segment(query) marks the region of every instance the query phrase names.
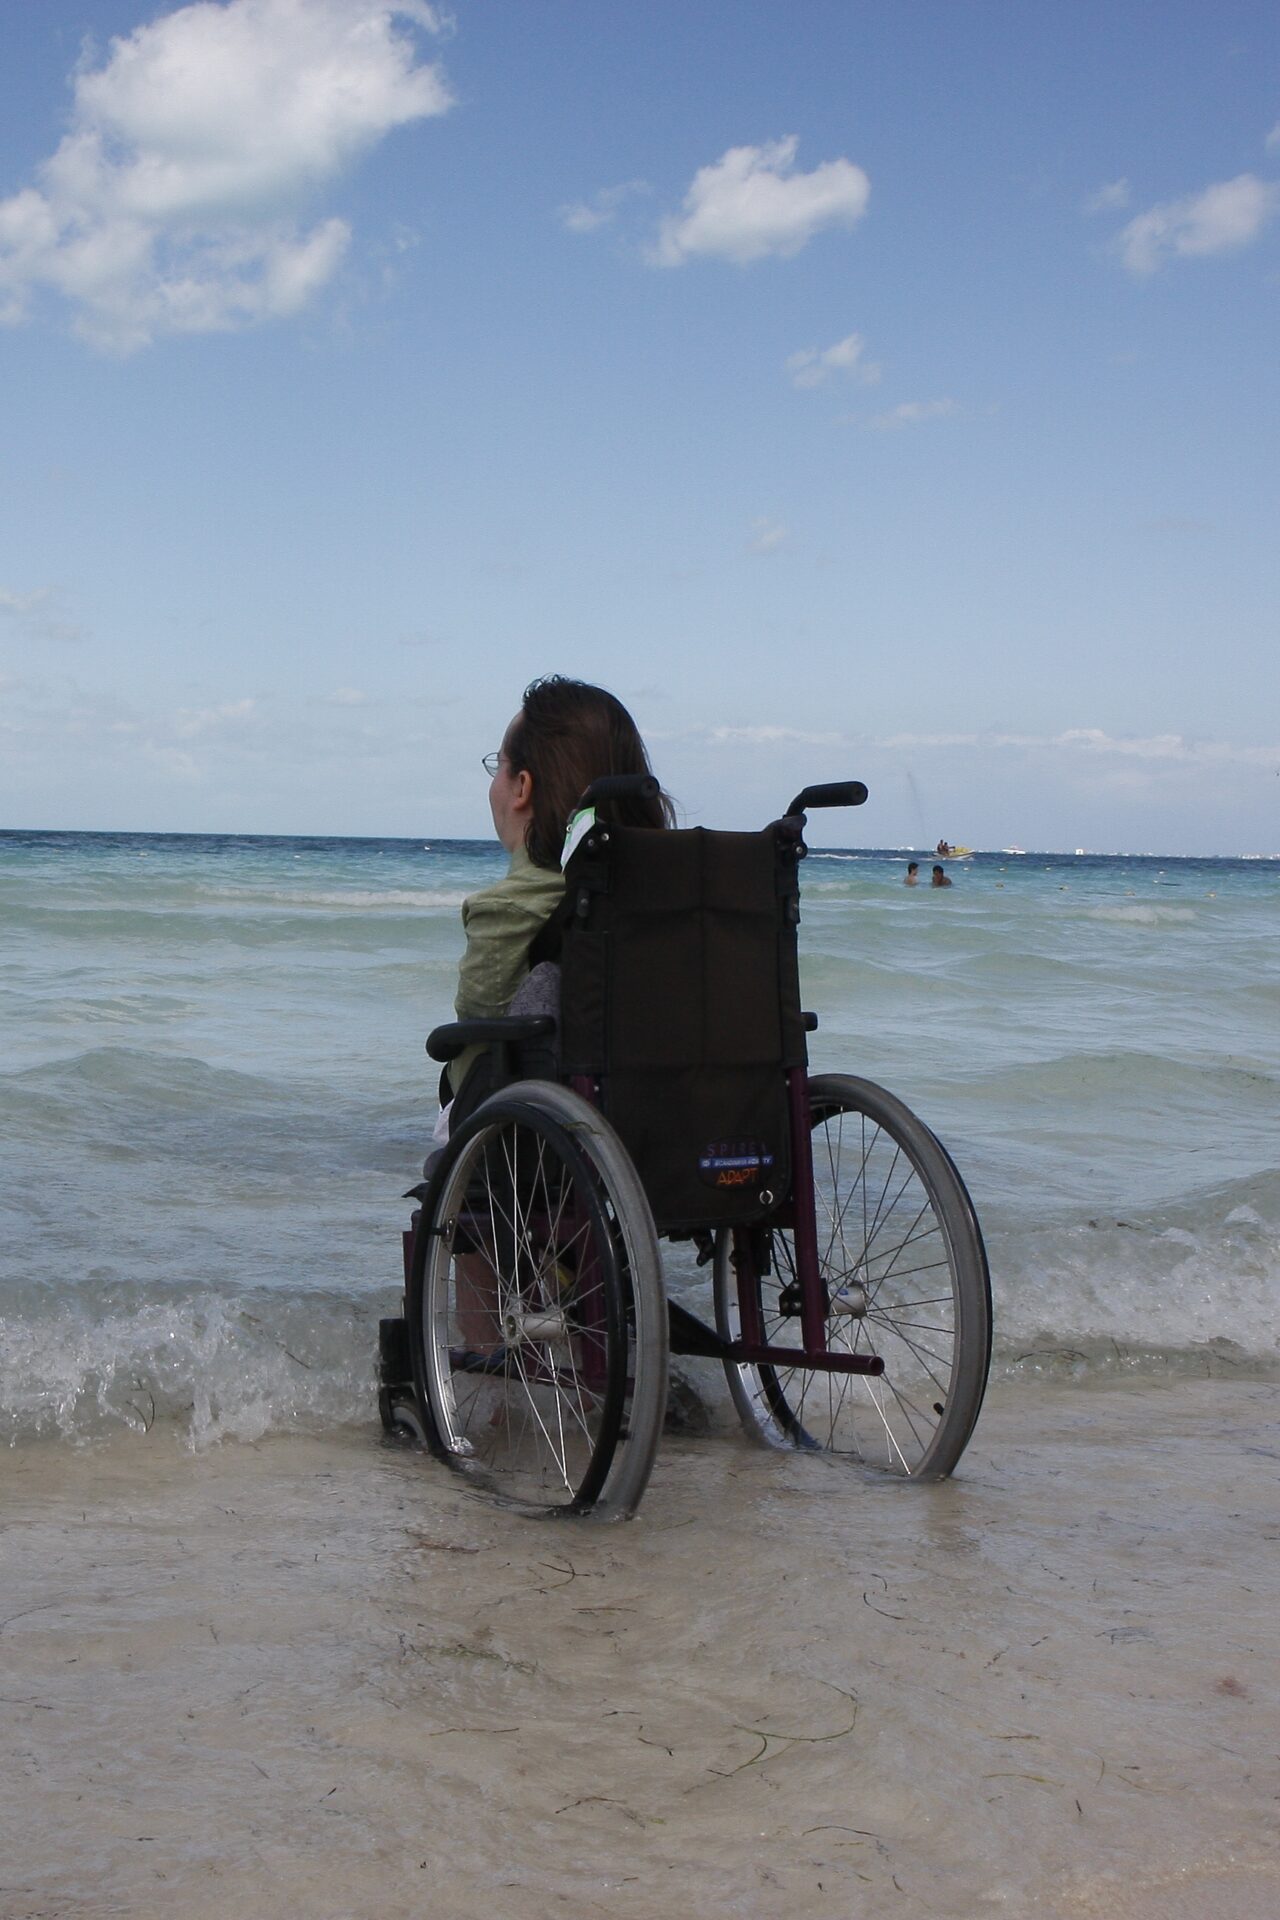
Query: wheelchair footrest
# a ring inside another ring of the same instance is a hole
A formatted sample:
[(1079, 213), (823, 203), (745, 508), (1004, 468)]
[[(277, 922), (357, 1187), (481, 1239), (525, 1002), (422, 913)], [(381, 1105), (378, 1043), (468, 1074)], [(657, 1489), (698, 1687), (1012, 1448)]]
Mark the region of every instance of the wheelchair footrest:
[(730, 1361), (767, 1365), (788, 1370), (867, 1375), (882, 1375), (886, 1367), (881, 1355), (843, 1351), (810, 1351), (800, 1348), (734, 1342), (724, 1347), (724, 1357)]
[(869, 1353), (852, 1353), (846, 1350), (808, 1352), (800, 1347), (749, 1344), (740, 1340), (730, 1342), (675, 1301), (668, 1301), (670, 1351), (672, 1355), (711, 1357), (730, 1363), (762, 1364), (785, 1369), (875, 1376), (884, 1373), (885, 1362), (881, 1356)]
[(716, 1331), (673, 1300), (668, 1300), (669, 1348), (673, 1355), (700, 1356), (722, 1359), (728, 1358), (730, 1346)]

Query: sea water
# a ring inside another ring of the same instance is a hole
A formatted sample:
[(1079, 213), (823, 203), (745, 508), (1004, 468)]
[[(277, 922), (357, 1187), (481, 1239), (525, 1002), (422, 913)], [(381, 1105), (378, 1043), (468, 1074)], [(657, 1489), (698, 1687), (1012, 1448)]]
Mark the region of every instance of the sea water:
[[(451, 1013), (463, 898), (504, 871), (497, 845), (465, 842), (10, 832), (0, 838), (0, 1431), (11, 1440), (60, 1435), (72, 1440), (163, 1423), (196, 1443), (372, 1422), (377, 1318), (398, 1304), (402, 1231), (437, 1105), (424, 1034)], [(907, 1100), (945, 1140), (973, 1192), (990, 1250), (996, 1310), (995, 1370), (1004, 1375), (1275, 1371), (1280, 1361), (1280, 861), (983, 854), (950, 866), (952, 888), (904, 887), (905, 852), (813, 852), (802, 870), (803, 995), (820, 1018), (811, 1064), (876, 1080)]]

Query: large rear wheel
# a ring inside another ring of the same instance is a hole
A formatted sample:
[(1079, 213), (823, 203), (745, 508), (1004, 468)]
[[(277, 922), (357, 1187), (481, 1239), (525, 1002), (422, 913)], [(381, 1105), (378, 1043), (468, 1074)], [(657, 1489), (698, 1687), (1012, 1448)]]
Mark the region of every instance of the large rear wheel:
[[(841, 1075), (822, 1075), (809, 1080), (818, 1251), (827, 1304), (826, 1333), (829, 1351), (881, 1356), (885, 1370), (879, 1375), (830, 1372), (798, 1365), (725, 1362), (730, 1390), (746, 1429), (769, 1443), (826, 1450), (891, 1474), (924, 1480), (948, 1475), (962, 1454), (980, 1411), (991, 1357), (991, 1300), (985, 1251), (973, 1206), (959, 1174), (937, 1138), (900, 1101), (872, 1083)], [(743, 1299), (755, 1299), (766, 1345), (799, 1347), (801, 1322), (794, 1238), (788, 1229), (722, 1231), (717, 1237), (714, 1279), (717, 1328), (726, 1339), (740, 1337)]]
[(528, 1510), (625, 1516), (635, 1510), (647, 1482), (664, 1416), (667, 1362), (666, 1314), (656, 1237), (648, 1204), (630, 1160), (603, 1116), (570, 1090), (548, 1082), (523, 1082), (486, 1101), (451, 1143), (418, 1231), (407, 1296), (411, 1358), (429, 1447), (457, 1470)]

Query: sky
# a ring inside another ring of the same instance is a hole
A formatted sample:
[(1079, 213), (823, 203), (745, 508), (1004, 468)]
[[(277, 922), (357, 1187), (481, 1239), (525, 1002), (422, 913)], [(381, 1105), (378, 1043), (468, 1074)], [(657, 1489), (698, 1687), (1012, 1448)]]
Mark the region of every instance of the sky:
[(872, 791), (864, 811), (813, 819), (814, 844), (1280, 853), (1280, 326), (1280, 13), (1271, 0), (804, 0), (453, 0), (208, 0), (179, 8), (106, 0), (0, 0), (0, 826), (458, 837), (490, 833), (481, 756), (497, 745), (529, 678), (553, 670), (605, 683), (631, 706), (684, 820), (735, 829), (764, 824), (807, 782), (859, 776)]

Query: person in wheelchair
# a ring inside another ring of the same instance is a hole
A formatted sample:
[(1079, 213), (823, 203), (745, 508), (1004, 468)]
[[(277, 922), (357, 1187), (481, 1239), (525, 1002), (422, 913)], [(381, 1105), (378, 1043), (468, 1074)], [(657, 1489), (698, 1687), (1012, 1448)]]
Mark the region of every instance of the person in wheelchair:
[[(563, 900), (564, 882), (561, 866), (567, 826), (580, 798), (595, 780), (608, 776), (652, 776), (648, 754), (632, 716), (614, 695), (597, 686), (557, 674), (531, 681), (497, 751), (483, 757), (490, 778), (489, 803), (495, 830), (511, 861), (504, 879), (464, 900), (462, 915), (467, 944), (460, 965), (455, 1011), (459, 1021), (488, 1021), (505, 1017), (523, 988), (519, 1012), (555, 1015), (558, 1001), (557, 980), (544, 974), (530, 989), (529, 977), (550, 921)], [(456, 1317), (461, 1366), (479, 1373), (503, 1362), (503, 1353), (494, 1311), (494, 1282), (483, 1254), (464, 1255)], [(423, 1173), (428, 1175), (455, 1123), (464, 1120), (503, 1079), (505, 1063), (495, 1047), (478, 1041), (447, 1064), (441, 1079), (441, 1111)], [(648, 829), (674, 826), (671, 798), (660, 789), (629, 798), (618, 807), (621, 823)]]
[[(491, 778), (489, 801), (496, 834), (511, 860), (505, 878), (465, 900), (461, 914), (467, 943), (460, 966), (455, 1008), (458, 1020), (488, 1020), (504, 1016), (531, 969), (536, 943), (562, 900), (564, 884), (561, 863), (567, 825), (581, 795), (595, 780), (608, 775), (652, 775), (648, 755), (634, 720), (621, 702), (603, 688), (555, 674), (531, 681), (498, 749), (482, 761)], [(435, 1136), (440, 1143), (448, 1137), (452, 1106), (488, 1050), (479, 1042), (449, 1063), (442, 1078), (443, 1125)], [(662, 790), (628, 800), (619, 811), (622, 824), (655, 828), (674, 826), (674, 809)], [(456, 1110), (457, 1118), (476, 1104), (480, 1076)]]
[[(468, 900), (458, 1022), (433, 1031), (426, 1050), (449, 1068), (447, 1137), (414, 1195), (422, 1205), (404, 1239), (405, 1313), (380, 1325), (382, 1418), (477, 1484), (532, 1512), (627, 1517), (641, 1501), (663, 1426), (670, 1353), (718, 1358), (743, 1427), (766, 1444), (827, 1453), (865, 1471), (929, 1480), (952, 1472), (978, 1419), (991, 1351), (990, 1288), (980, 1226), (954, 1163), (928, 1127), (882, 1087), (845, 1073), (809, 1072), (807, 1042), (818, 1017), (802, 1010), (799, 967), (800, 881), (808, 809), (860, 806), (868, 795), (858, 780), (805, 787), (771, 825), (754, 832), (664, 828), (671, 816), (628, 715), (602, 690), (556, 680), (534, 682), (494, 761), (491, 803), (497, 832), (513, 858), (509, 883)], [(710, 1270), (714, 1325), (666, 1294), (659, 1241), (691, 1243)], [(559, 972), (553, 1007), (534, 1013), (520, 999), (555, 945)], [(552, 912), (538, 932), (525, 859)], [(566, 815), (584, 803), (566, 841)]]

